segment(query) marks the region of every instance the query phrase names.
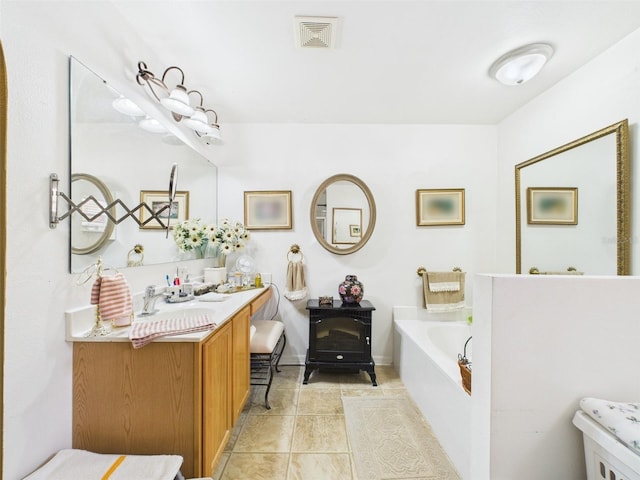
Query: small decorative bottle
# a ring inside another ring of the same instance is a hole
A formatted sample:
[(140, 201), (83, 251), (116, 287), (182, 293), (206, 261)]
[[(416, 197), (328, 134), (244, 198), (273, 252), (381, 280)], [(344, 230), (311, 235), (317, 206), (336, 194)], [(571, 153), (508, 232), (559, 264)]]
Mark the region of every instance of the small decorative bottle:
[(346, 275), (345, 280), (339, 284), (338, 291), (344, 305), (355, 305), (359, 304), (363, 297), (363, 284), (358, 280), (356, 275)]

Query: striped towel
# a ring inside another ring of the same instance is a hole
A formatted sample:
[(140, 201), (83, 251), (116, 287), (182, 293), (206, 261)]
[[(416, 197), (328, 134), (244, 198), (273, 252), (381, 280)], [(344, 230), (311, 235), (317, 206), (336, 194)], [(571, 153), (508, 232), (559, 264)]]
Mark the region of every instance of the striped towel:
[(134, 348), (140, 348), (151, 342), (156, 338), (163, 336), (182, 334), (205, 331), (213, 329), (218, 325), (211, 320), (210, 315), (203, 314), (174, 318), (164, 319), (153, 321), (144, 321), (134, 322), (130, 330), (129, 336)]
[(111, 321), (114, 326), (123, 326), (130, 325), (133, 317), (133, 311), (131, 291), (125, 277), (121, 272), (110, 276), (102, 276), (97, 278), (92, 287), (91, 296), (91, 304), (99, 305), (99, 311), (100, 319), (104, 321)]
[(58, 452), (50, 461), (34, 472), (27, 476), (23, 480), (58, 480), (81, 479), (126, 480), (154, 479), (161, 480), (171, 480), (176, 479), (183, 461), (182, 455), (134, 455), (100, 454), (78, 449), (65, 449)]

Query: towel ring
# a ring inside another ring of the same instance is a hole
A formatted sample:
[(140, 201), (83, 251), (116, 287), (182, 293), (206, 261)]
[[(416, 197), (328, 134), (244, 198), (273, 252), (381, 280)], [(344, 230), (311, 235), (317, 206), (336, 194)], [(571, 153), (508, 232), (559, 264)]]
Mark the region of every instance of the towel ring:
[(138, 266), (142, 266), (144, 259), (144, 248), (142, 244), (137, 244), (128, 252), (127, 259), (127, 267)]
[[(292, 262), (295, 261), (301, 262), (303, 259), (303, 255), (299, 245), (295, 244), (293, 244), (287, 254), (287, 260)], [(299, 259), (295, 260), (291, 257), (298, 255), (299, 255)]]
[(82, 285), (86, 283), (93, 278), (97, 278), (102, 276), (105, 270), (112, 270), (116, 272), (114, 273), (119, 273), (117, 269), (108, 265), (104, 265), (100, 256), (95, 263), (88, 266), (79, 274), (76, 283), (78, 285)]

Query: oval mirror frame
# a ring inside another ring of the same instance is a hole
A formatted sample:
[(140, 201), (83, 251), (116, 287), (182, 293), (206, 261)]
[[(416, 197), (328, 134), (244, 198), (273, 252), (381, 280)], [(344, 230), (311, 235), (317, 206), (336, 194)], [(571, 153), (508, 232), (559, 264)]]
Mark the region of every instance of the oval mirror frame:
[[(313, 233), (318, 242), (327, 250), (332, 253), (340, 255), (345, 255), (353, 253), (361, 249), (367, 243), (373, 232), (376, 220), (376, 208), (374, 198), (368, 186), (361, 180), (353, 175), (347, 174), (338, 174), (330, 177), (323, 182), (317, 189), (311, 202), (310, 213), (310, 221)], [(359, 187), (368, 202), (370, 215), (367, 229), (362, 234), (360, 241), (352, 246), (347, 248), (339, 248), (334, 246), (327, 241), (321, 233), (316, 222), (316, 206), (320, 197), (327, 187), (334, 183), (341, 181), (348, 181)]]
[[(93, 253), (102, 248), (111, 236), (115, 227), (114, 222), (108, 220), (104, 230), (97, 240), (94, 243), (81, 248), (73, 246), (71, 242), (71, 253), (78, 255), (85, 255)], [(98, 189), (107, 205), (112, 204), (114, 200), (110, 190), (104, 183), (95, 176), (83, 173), (77, 173), (71, 175), (71, 182), (80, 181), (87, 181)], [(111, 216), (115, 216), (115, 206), (110, 209)]]
[(616, 150), (615, 154), (616, 226), (616, 267), (617, 275), (630, 275), (630, 210), (631, 206), (630, 195), (631, 191), (630, 178), (628, 118), (618, 122), (528, 160), (515, 166), (516, 234), (516, 274), (522, 274), (522, 229), (521, 206), (522, 202), (521, 183), (521, 169), (532, 165), (611, 134), (615, 135)]

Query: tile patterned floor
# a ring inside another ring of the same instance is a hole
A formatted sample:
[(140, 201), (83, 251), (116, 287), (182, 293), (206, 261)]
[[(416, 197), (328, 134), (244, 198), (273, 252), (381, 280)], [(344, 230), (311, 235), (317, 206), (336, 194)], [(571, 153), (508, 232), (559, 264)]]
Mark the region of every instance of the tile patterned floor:
[(264, 409), (264, 387), (253, 387), (252, 395), (241, 415), (215, 473), (214, 480), (358, 480), (351, 449), (347, 435), (341, 397), (346, 396), (408, 396), (401, 379), (390, 366), (376, 366), (378, 387), (373, 387), (366, 373), (352, 374), (341, 374), (314, 372), (306, 386), (302, 384), (304, 366), (280, 366), (282, 372), (275, 375), (269, 398), (272, 410)]

